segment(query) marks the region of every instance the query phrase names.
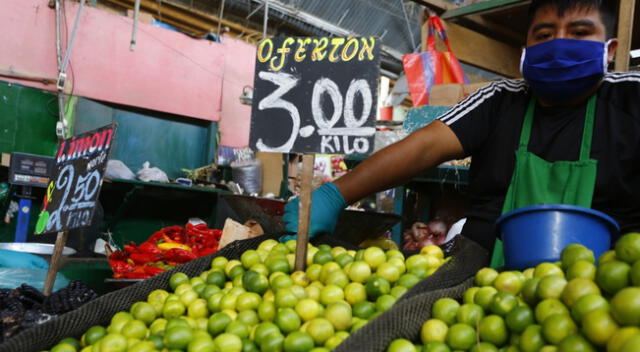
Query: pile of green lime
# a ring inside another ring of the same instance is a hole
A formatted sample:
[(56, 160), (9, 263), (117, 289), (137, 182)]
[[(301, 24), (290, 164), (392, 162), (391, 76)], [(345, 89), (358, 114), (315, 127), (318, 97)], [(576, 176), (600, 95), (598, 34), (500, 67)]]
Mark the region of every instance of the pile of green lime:
[(68, 338), (51, 348), (50, 352), (127, 352), (178, 351), (199, 352), (282, 351), (286, 352), (329, 351), (366, 323), (392, 306), (399, 297), (421, 280), (432, 274), (447, 260), (438, 246), (426, 246), (418, 253), (407, 258), (398, 250), (384, 251), (376, 246), (356, 251), (338, 247), (308, 245), (307, 266), (306, 271), (294, 271), (296, 240), (280, 243), (270, 239), (262, 242), (257, 249), (244, 252), (238, 261), (219, 256), (212, 260), (210, 269), (191, 279), (185, 273), (176, 273), (170, 279), (171, 292), (159, 289), (150, 293), (146, 301), (134, 303), (128, 312), (119, 312), (113, 316), (108, 326), (95, 326), (86, 331), (79, 340)]
[(581, 245), (573, 244), (563, 249), (560, 263), (543, 263), (523, 271), (506, 271), (500, 273), (490, 268), (483, 268), (475, 276), (475, 286), (466, 291), (461, 302), (450, 298), (442, 298), (432, 305), (432, 318), (424, 323), (421, 330), (421, 344), (415, 344), (405, 339), (396, 339), (388, 347), (388, 352), (438, 352), (461, 351), (484, 352), (589, 352), (593, 351), (620, 352), (640, 352), (640, 233), (630, 233), (623, 236), (615, 245), (615, 249), (604, 253), (598, 260), (597, 265), (592, 251)]

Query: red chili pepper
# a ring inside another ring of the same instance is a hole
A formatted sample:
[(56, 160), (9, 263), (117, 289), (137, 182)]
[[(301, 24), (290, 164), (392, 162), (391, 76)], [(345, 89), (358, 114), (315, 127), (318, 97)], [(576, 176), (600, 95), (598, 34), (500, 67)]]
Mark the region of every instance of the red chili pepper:
[(164, 233), (162, 237), (163, 241), (163, 242), (168, 243), (181, 243), (178, 241), (176, 241), (165, 234)]
[(144, 265), (143, 268), (144, 272), (149, 275), (153, 276), (163, 272), (166, 270), (164, 269), (159, 267), (147, 265)]
[(148, 274), (143, 271), (139, 272), (135, 271), (133, 272), (125, 273), (124, 278), (131, 279), (146, 279), (150, 277), (151, 275)]
[(109, 256), (109, 260), (118, 260), (125, 261), (127, 257), (126, 256), (124, 252), (120, 251), (115, 251)]
[(162, 250), (158, 248), (155, 244), (148, 242), (144, 242), (138, 247), (138, 251), (140, 252), (152, 254), (158, 254), (162, 253)]
[(144, 264), (157, 261), (160, 257), (160, 255), (158, 254), (145, 253), (135, 252), (137, 253), (133, 253), (128, 257), (131, 259), (137, 264)]
[(109, 264), (115, 273), (122, 273), (132, 271), (134, 270), (134, 266), (124, 261), (116, 260), (109, 260)]
[(217, 248), (206, 248), (201, 250), (200, 250), (198, 254), (199, 254), (199, 257), (206, 256), (214, 253), (217, 252)]
[(173, 248), (163, 253), (163, 258), (168, 261), (172, 261), (182, 263), (198, 258), (193, 252), (177, 248)]
[(130, 254), (136, 252), (136, 249), (137, 247), (135, 243), (131, 242), (130, 244), (126, 244), (124, 247), (124, 252), (128, 254)]

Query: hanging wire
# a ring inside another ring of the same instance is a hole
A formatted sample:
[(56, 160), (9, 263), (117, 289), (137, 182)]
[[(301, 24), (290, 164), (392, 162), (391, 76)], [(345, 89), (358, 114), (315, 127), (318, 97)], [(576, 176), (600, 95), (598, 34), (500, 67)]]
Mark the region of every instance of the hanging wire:
[(268, 20), (269, 6), (269, 0), (265, 0), (264, 5), (265, 9), (264, 10), (263, 29), (263, 34), (262, 38), (263, 40), (266, 39), (267, 31)]
[(225, 0), (222, 0), (220, 5), (218, 18), (217, 35), (218, 40), (220, 40), (220, 35), (222, 23), (223, 16), (224, 14)]
[(412, 45), (414, 52), (417, 52), (419, 48), (417, 44), (415, 42), (410, 23), (405, 6), (404, 2), (403, 0), (399, 0), (402, 8), (405, 22), (407, 26), (408, 33), (411, 45)]

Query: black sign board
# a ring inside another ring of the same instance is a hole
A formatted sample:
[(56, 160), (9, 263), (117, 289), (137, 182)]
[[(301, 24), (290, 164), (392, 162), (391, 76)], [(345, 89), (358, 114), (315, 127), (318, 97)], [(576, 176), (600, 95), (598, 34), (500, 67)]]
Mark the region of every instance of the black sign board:
[(251, 146), (255, 151), (342, 154), (368, 154), (373, 150), (380, 58), (380, 41), (374, 37), (326, 38), (306, 38), (280, 37), (261, 41), (257, 49), (250, 140)]
[(9, 172), (9, 183), (14, 185), (38, 187), (44, 188), (48, 185), (51, 172), (53, 165), (53, 158), (44, 156), (17, 152), (11, 153), (11, 160)]
[(108, 159), (109, 152), (115, 136), (115, 125), (110, 125), (82, 134), (61, 142), (54, 158), (54, 166), (51, 178), (44, 198), (43, 205), (35, 230), (35, 234), (64, 231), (90, 225), (98, 198), (104, 173)]

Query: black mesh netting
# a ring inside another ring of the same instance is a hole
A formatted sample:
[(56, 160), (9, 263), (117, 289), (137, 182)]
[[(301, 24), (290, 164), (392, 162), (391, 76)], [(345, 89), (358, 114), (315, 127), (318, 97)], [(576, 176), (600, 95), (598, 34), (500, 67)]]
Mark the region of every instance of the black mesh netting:
[[(353, 350), (384, 351), (388, 343), (395, 338), (402, 337), (412, 338), (418, 335), (421, 325), (429, 316), (431, 303), (441, 297), (458, 297), (471, 285), (474, 274), (487, 263), (489, 256), (485, 250), (471, 240), (460, 238), (450, 253), (454, 257), (427, 279), (423, 280), (411, 289), (389, 310), (359, 330), (338, 347), (338, 351), (349, 349)], [(208, 270), (213, 257), (224, 256), (230, 259), (238, 259), (245, 250), (257, 248), (260, 243), (269, 238), (276, 239), (281, 235), (264, 235), (257, 238), (233, 242), (215, 254), (197, 259), (144, 281), (105, 295), (84, 305), (77, 309), (35, 327), (22, 331), (0, 345), (0, 352), (35, 352), (48, 349), (65, 337), (79, 337), (92, 325), (108, 325), (112, 316), (119, 311), (128, 311), (133, 303), (147, 299), (148, 294), (155, 289), (168, 288), (171, 275), (176, 272), (182, 272), (191, 277), (199, 275), (203, 271)], [(349, 250), (358, 248), (331, 236), (319, 236), (310, 241), (316, 245), (323, 244), (334, 246), (342, 246)]]
[(156, 289), (169, 287), (169, 279), (174, 272), (182, 272), (191, 277), (199, 275), (202, 271), (209, 270), (212, 258), (219, 256), (224, 256), (230, 259), (238, 259), (245, 250), (257, 248), (260, 243), (269, 238), (277, 239), (279, 235), (266, 235), (252, 239), (233, 242), (215, 254), (197, 259), (156, 276), (125, 288), (107, 294), (68, 313), (62, 315), (45, 323), (23, 331), (17, 334), (0, 345), (0, 352), (35, 352), (45, 350), (53, 346), (65, 337), (79, 337), (90, 327), (94, 325), (108, 325), (112, 316), (116, 313), (124, 310), (128, 311), (131, 305), (135, 302), (145, 300), (150, 292)]
[[(468, 278), (472, 277), (482, 268), (489, 264), (490, 256), (487, 250), (475, 242), (463, 236), (456, 236), (454, 245), (445, 249), (446, 255), (452, 258), (438, 269), (435, 273), (421, 281), (404, 294), (398, 301), (406, 300), (414, 296), (427, 292), (453, 287), (465, 282)], [(404, 253), (408, 259), (409, 253)]]
[(425, 321), (431, 318), (431, 308), (434, 302), (441, 298), (449, 297), (456, 299), (461, 298), (465, 291), (474, 284), (472, 277), (453, 287), (431, 291), (426, 293), (418, 294), (397, 302), (393, 307), (355, 332), (339, 345), (334, 351), (339, 352), (365, 351), (370, 352), (384, 352), (393, 340), (399, 338), (404, 338), (414, 341), (419, 341), (421, 328)]

